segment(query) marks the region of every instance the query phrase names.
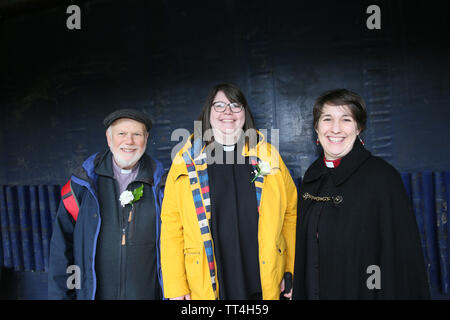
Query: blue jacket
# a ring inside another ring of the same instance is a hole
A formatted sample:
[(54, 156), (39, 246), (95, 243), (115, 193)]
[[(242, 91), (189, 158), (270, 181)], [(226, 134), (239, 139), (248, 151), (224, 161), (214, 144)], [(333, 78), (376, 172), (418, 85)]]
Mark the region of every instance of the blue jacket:
[[(71, 177), (73, 191), (79, 204), (79, 212), (76, 222), (72, 217), (61, 202), (53, 226), (53, 232), (50, 247), (48, 281), (48, 299), (78, 299), (87, 300), (95, 298), (97, 284), (96, 279), (95, 264), (96, 246), (101, 224), (101, 216), (98, 198), (96, 191), (97, 174), (95, 172), (96, 162), (101, 155), (97, 153), (90, 156)], [(165, 177), (162, 163), (151, 158), (153, 167), (153, 183), (152, 188), (155, 201), (157, 222), (156, 226), (157, 256), (157, 267), (159, 284), (163, 289), (160, 262), (160, 229), (161, 225), (160, 214), (164, 189)], [(72, 283), (78, 269), (80, 277), (79, 288), (69, 289), (68, 282)], [(77, 265), (79, 269), (68, 268)]]

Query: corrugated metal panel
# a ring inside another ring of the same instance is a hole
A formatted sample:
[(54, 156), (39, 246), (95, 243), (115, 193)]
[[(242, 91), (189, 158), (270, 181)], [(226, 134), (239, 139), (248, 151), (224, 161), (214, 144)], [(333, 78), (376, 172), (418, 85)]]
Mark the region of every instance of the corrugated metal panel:
[(59, 193), (60, 191), (60, 186), (0, 186), (0, 212), (1, 234), (2, 243), (1, 248), (1, 261), (3, 267), (13, 269), (17, 271), (48, 271), (48, 259), (50, 239), (52, 230), (52, 223), (53, 219), (56, 215), (57, 206), (60, 199)]
[[(60, 186), (41, 186), (0, 186), (0, 217), (2, 245), (0, 249), (0, 261), (5, 268), (11, 268), (17, 271), (48, 271), (48, 264), (49, 246), (52, 229), (52, 225), (60, 198)], [(416, 173), (402, 173), (401, 175), (412, 204), (421, 238), (427, 272), (430, 285), (433, 289), (438, 289), (446, 295), (449, 291), (449, 232), (449, 226), (447, 222), (447, 209), (450, 198), (450, 172), (436, 172), (427, 171)], [(301, 179), (294, 179), (297, 186), (301, 183)]]
[(421, 238), (422, 245), (429, 283), (432, 288), (439, 288), (442, 293), (447, 294), (449, 289), (449, 277), (448, 240), (447, 205), (450, 199), (450, 172), (437, 172), (426, 171), (410, 174), (403, 173), (402, 177), (411, 200)]

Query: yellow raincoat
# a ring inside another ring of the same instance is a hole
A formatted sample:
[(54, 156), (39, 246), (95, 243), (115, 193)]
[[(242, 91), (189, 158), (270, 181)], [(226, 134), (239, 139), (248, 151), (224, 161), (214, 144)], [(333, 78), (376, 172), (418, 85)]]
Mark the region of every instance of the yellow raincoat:
[[(195, 207), (187, 168), (182, 156), (184, 152), (192, 147), (190, 139), (174, 159), (167, 178), (161, 216), (162, 223), (161, 236), (161, 264), (165, 298), (172, 298), (190, 294), (192, 299), (208, 300), (220, 297), (220, 287), (214, 292), (204, 245), (204, 237), (200, 230)], [(260, 140), (256, 147), (249, 150), (245, 145), (242, 151), (243, 156), (255, 156), (262, 162), (268, 162), (271, 167), (271, 173), (265, 176), (261, 186), (262, 190), (260, 202), (258, 233), (259, 261), (261, 284), (263, 299), (278, 299), (280, 294), (280, 284), (286, 271), (293, 273), (295, 250), (295, 238), (297, 214), (297, 190), (288, 170), (276, 149), (264, 141), (264, 137), (258, 132)], [(210, 220), (210, 213), (206, 212), (206, 217)], [(194, 174), (199, 171), (197, 165)], [(215, 283), (219, 284), (216, 275)]]

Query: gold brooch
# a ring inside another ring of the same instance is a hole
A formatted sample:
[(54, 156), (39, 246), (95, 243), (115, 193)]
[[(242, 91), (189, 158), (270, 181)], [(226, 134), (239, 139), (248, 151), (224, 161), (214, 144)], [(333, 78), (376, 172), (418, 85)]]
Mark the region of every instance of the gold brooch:
[(308, 199), (320, 202), (333, 201), (334, 204), (339, 204), (343, 201), (343, 197), (340, 195), (330, 197), (328, 196), (320, 197), (311, 195), (307, 192), (302, 195), (302, 196), (304, 200), (306, 200)]
[(317, 201), (330, 201), (331, 199), (331, 198), (327, 196), (323, 197), (313, 196), (308, 193), (304, 193), (303, 195), (303, 199), (305, 200), (309, 199)]

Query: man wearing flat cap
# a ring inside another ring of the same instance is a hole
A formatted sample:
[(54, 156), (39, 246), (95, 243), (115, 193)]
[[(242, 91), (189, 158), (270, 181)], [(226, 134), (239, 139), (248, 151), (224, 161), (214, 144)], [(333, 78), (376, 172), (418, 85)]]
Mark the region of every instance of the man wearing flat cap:
[(132, 299), (159, 299), (163, 298), (159, 253), (160, 213), (165, 177), (162, 164), (145, 153), (148, 138), (152, 123), (146, 113), (132, 109), (122, 109), (109, 114), (104, 120), (108, 150), (91, 155), (74, 173), (61, 192), (62, 198), (54, 225), (50, 247), (48, 285), (48, 299), (97, 299), (101, 300)]

